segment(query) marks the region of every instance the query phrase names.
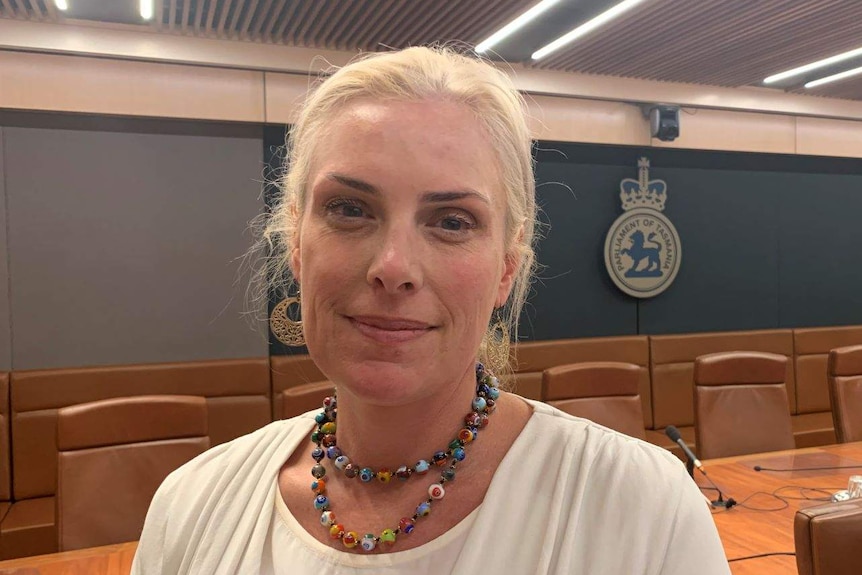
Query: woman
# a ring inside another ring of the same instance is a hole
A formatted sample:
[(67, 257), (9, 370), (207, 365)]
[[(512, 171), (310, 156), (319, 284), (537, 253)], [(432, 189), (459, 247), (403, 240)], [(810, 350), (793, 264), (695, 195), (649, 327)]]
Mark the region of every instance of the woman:
[(530, 139), (520, 98), (506, 76), (484, 63), (440, 49), (413, 48), (361, 60), (334, 73), (310, 98), (292, 132), (284, 194), (266, 231), (271, 245), (285, 249), (274, 261), (285, 264), (300, 289), (303, 335), (311, 356), (338, 390), (320, 411), (277, 423), (205, 453), (170, 476), (157, 493), (147, 518), (133, 572), (144, 573), (687, 573), (729, 573), (722, 549), (703, 499), (679, 462), (665, 451), (500, 390), (493, 374), (476, 360), (506, 356), (507, 326), (515, 328), (532, 272), (535, 206)]

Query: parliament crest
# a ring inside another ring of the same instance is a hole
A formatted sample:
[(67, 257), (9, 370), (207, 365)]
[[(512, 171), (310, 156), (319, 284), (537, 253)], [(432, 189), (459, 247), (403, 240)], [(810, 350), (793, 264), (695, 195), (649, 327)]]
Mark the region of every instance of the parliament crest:
[(620, 290), (634, 297), (649, 298), (660, 294), (670, 286), (678, 272), (681, 260), (681, 243), (676, 229), (663, 213), (667, 196), (667, 184), (662, 180), (649, 180), (649, 160), (641, 157), (638, 161), (639, 176), (637, 180), (627, 178), (620, 182), (620, 197), (624, 212), (612, 225), (606, 237), (604, 252), (605, 264), (610, 277)]

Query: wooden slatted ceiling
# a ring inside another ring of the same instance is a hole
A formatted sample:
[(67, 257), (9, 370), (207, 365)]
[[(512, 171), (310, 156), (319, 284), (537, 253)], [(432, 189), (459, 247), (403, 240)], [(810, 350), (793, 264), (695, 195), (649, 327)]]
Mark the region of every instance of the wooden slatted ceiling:
[[(547, 69), (717, 86), (759, 86), (765, 76), (862, 46), (862, 0), (647, 0), (614, 22), (541, 61), (526, 65)], [(475, 44), (539, 0), (155, 0), (156, 18), (147, 26), (168, 33), (351, 51), (370, 51), (448, 41)], [(0, 0), (0, 17), (61, 22), (65, 16), (54, 7), (53, 0)], [(862, 100), (862, 78), (850, 79), (809, 90), (801, 89), (801, 82), (780, 87), (802, 93)], [(110, 0), (135, 6), (137, 0)], [(862, 66), (861, 58), (847, 67)], [(541, 18), (533, 26), (542, 27)]]

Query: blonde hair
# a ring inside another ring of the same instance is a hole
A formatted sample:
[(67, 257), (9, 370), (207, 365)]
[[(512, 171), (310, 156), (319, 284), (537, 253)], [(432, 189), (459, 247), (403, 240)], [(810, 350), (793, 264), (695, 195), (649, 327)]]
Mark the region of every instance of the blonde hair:
[[(265, 226), (263, 240), (269, 253), (266, 275), (271, 289), (284, 290), (292, 280), (289, 267), (289, 254), (299, 231), (300, 221), (304, 210), (315, 143), (337, 110), (352, 101), (363, 98), (406, 101), (442, 100), (461, 104), (469, 108), (487, 132), (493, 145), (507, 199), (506, 253), (517, 253), (520, 262), (509, 299), (501, 311), (501, 319), (516, 342), (518, 320), (529, 290), (535, 264), (534, 249), (536, 210), (531, 138), (526, 121), (524, 102), (509, 77), (489, 64), (445, 47), (414, 47), (395, 52), (370, 54), (338, 70), (319, 85), (306, 101), (288, 136), (287, 145), (286, 173), (280, 180), (280, 195)], [(479, 351), (479, 361), (488, 361), (487, 344), (495, 335), (489, 330)]]

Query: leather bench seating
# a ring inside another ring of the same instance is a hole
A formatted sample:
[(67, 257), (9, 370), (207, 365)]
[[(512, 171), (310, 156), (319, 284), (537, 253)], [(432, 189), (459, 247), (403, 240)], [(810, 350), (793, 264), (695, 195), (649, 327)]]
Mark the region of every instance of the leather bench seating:
[(307, 354), (294, 356), (272, 356), (270, 363), (273, 399), (272, 406), (272, 421), (289, 418), (322, 407), (323, 398), (330, 394), (334, 387), (326, 378)]
[(57, 548), (55, 513), (55, 498), (57, 478), (57, 410), (63, 407), (104, 399), (143, 395), (194, 395), (206, 398), (210, 444), (216, 445), (257, 429), (271, 421), (271, 395), (268, 358), (249, 359), (48, 370), (12, 372), (10, 381), (11, 401), (12, 505), (0, 526), (0, 559), (55, 552)]
[(10, 467), (11, 457), (9, 437), (9, 374), (3, 371), (0, 375), (0, 524), (2, 522), (11, 507), (11, 480)]

